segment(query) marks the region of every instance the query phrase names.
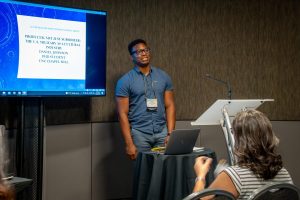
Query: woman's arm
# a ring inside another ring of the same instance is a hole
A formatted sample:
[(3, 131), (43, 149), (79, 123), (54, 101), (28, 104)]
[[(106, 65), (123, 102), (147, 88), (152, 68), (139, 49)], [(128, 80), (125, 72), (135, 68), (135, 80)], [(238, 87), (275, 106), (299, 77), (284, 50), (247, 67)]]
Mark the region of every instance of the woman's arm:
[[(205, 178), (210, 169), (212, 161), (212, 158), (204, 157), (206, 156), (197, 157), (194, 167), (195, 172), (197, 177), (193, 191), (194, 192), (196, 192), (204, 189), (205, 187)], [(208, 188), (217, 189), (221, 189), (229, 192), (232, 193), (235, 198), (238, 198), (239, 194), (236, 188), (229, 175), (224, 171), (222, 171), (211, 184)], [(210, 196), (206, 198), (203, 199), (212, 199), (213, 197), (214, 196)]]
[(213, 188), (220, 189), (230, 192), (236, 198), (238, 198), (239, 194), (232, 180), (228, 174), (224, 171), (222, 171), (215, 179), (210, 185), (209, 188)]

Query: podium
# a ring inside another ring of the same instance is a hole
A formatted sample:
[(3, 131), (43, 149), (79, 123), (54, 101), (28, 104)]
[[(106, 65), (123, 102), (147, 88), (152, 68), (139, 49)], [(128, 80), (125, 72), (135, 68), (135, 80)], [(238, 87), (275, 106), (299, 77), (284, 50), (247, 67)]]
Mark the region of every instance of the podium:
[(234, 143), (234, 139), (231, 124), (232, 119), (234, 118), (237, 113), (243, 110), (252, 109), (256, 109), (265, 102), (274, 101), (274, 99), (243, 99), (225, 100), (219, 99), (213, 104), (197, 119), (190, 124), (193, 125), (221, 125), (225, 138), (229, 157), (230, 159), (229, 164), (234, 166), (235, 162), (235, 158), (233, 153)]

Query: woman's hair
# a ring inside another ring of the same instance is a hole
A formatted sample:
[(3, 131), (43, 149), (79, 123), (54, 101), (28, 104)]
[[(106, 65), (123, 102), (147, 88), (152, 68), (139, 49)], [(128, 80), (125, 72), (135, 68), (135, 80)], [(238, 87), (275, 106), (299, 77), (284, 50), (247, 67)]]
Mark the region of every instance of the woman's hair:
[(282, 167), (282, 160), (280, 155), (276, 151), (277, 147), (279, 143), (279, 139), (275, 135), (272, 129), (272, 126), (270, 121), (263, 113), (256, 110), (246, 110), (238, 113), (233, 121), (233, 130), (235, 139), (234, 152), (237, 158), (237, 165), (245, 167), (250, 168), (253, 173), (259, 177), (263, 178), (264, 180), (271, 179), (275, 176)]

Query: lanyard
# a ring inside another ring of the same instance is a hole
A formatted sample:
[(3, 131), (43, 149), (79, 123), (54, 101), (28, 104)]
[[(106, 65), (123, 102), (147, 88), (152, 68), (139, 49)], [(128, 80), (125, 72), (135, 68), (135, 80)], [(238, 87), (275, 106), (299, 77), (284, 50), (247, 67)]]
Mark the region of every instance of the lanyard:
[[(148, 84), (147, 83), (146, 77), (147, 76), (143, 75), (144, 87), (144, 91), (146, 99), (147, 99)], [(153, 84), (151, 73), (151, 71), (149, 74), (151, 82), (151, 87), (154, 94), (154, 98), (156, 99), (156, 93), (154, 89)]]

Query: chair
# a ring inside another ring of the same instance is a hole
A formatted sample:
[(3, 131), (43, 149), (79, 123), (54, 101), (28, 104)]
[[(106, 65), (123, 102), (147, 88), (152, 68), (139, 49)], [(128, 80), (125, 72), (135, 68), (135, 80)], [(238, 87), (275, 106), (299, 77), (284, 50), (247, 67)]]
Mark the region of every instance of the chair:
[(267, 184), (255, 190), (250, 196), (248, 200), (295, 200), (300, 200), (300, 190), (295, 185), (288, 183), (269, 183), (271, 184)]
[(203, 190), (200, 190), (202, 191), (192, 193), (183, 199), (184, 200), (199, 200), (199, 198), (206, 197), (212, 195), (214, 195), (214, 200), (235, 200), (234, 196), (231, 193), (224, 190), (218, 189), (207, 188)]

